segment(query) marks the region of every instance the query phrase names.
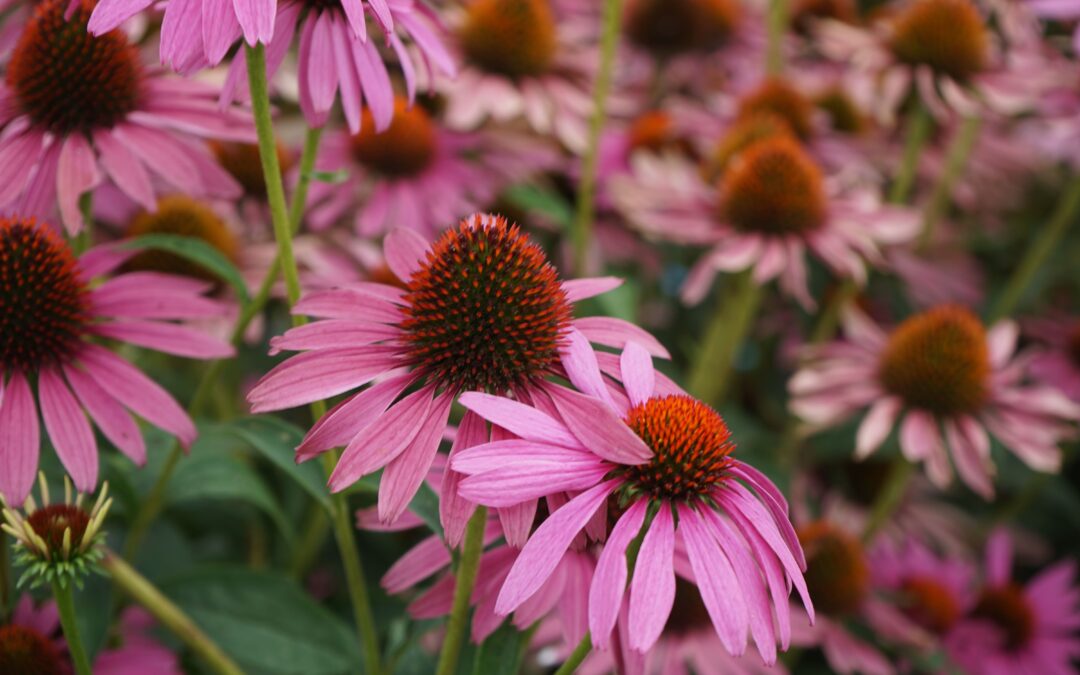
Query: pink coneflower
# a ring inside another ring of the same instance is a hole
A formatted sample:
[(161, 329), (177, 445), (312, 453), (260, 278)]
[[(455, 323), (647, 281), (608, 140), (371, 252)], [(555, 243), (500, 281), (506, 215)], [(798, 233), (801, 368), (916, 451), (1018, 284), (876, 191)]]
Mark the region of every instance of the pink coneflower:
[(596, 59), (592, 49), (595, 38), (593, 26), (551, 0), (470, 0), (463, 8), (449, 12), (449, 21), (456, 32), (462, 70), (455, 81), (439, 83), (438, 89), (446, 98), (446, 121), (449, 126), (466, 131), (474, 130), (489, 119), (502, 123), (524, 120), (537, 134), (554, 136), (573, 152), (581, 152), (586, 145), (588, 118), (592, 109), (589, 65)]
[(1072, 47), (1074, 53), (1080, 53), (1080, 1), (1074, 0), (1027, 0), (1025, 4), (1037, 17), (1052, 21), (1075, 23), (1072, 35)]
[(489, 132), (460, 133), (447, 130), (421, 106), (410, 106), (403, 97), (396, 100), (393, 121), (385, 131), (376, 132), (371, 111), (365, 107), (360, 134), (335, 134), (323, 143), (315, 168), (324, 172), (347, 172), (348, 178), (339, 184), (317, 183), (312, 187), (308, 220), (311, 227), (320, 230), (348, 216), (361, 236), (382, 235), (394, 227), (410, 228), (429, 238), (441, 230), (446, 222), (455, 222), (493, 202), (501, 189), (524, 178), (528, 173), (552, 166), (554, 158), (548, 149), (528, 139)]
[[(620, 346), (628, 340), (647, 340), (656, 354), (667, 354), (653, 339), (627, 322), (604, 318), (572, 319), (573, 302), (617, 287), (619, 281), (608, 278), (562, 282), (540, 248), (500, 216), (475, 214), (430, 243), (412, 230), (396, 229), (386, 238), (386, 260), (401, 286), (365, 282), (307, 295), (294, 307), (297, 313), (323, 319), (289, 331), (271, 342), (275, 350), (305, 350), (272, 370), (248, 395), (255, 412), (284, 409), (341, 394), (378, 380), (376, 384), (337, 406), (314, 426), (296, 452), (302, 461), (343, 443), (347, 446), (328, 484), (333, 491), (341, 491), (363, 476), (384, 467), (379, 495), (379, 516), (391, 522), (404, 511), (433, 462), (454, 400), (464, 391), (488, 391), (528, 398), (546, 376), (558, 372), (559, 354), (566, 347), (568, 330), (576, 326), (598, 343)], [(481, 423), (466, 416), (461, 427), (478, 427), (476, 433), (459, 431), (458, 437), (487, 437)]]
[(835, 21), (824, 21), (820, 27), (819, 42), (822, 50), (838, 62), (855, 64), (850, 78), (858, 83), (859, 97), (884, 123), (891, 124), (908, 95), (915, 94), (937, 119), (946, 120), (953, 114), (974, 115), (985, 109), (1004, 114), (1013, 114), (1033, 105), (1038, 99), (1042, 87), (1057, 75), (1048, 72), (1039, 54), (1023, 45), (1011, 44), (1006, 54), (979, 6), (971, 0), (907, 0), (896, 3), (895, 9), (868, 27), (859, 27)]
[[(496, 604), (496, 613), (513, 613), (546, 582), (580, 532), (603, 533), (610, 512), (616, 520), (599, 557), (589, 593), (589, 625), (594, 644), (606, 650), (628, 591), (628, 648), (641, 654), (654, 646), (670, 616), (676, 592), (675, 556), (682, 549), (718, 637), (728, 653), (744, 654), (749, 632), (766, 663), (775, 662), (777, 640), (785, 649), (790, 638), (789, 589), (794, 584), (813, 615), (803, 576), (803, 554), (787, 515), (787, 503), (773, 484), (761, 473), (731, 456), (734, 445), (724, 420), (710, 408), (657, 378), (646, 350), (630, 342), (616, 363), (603, 366), (624, 384), (618, 389), (605, 380), (595, 354), (582, 336), (575, 336), (562, 358), (568, 377), (584, 394), (548, 382), (532, 406), (480, 393), (467, 393), (460, 398), (466, 408), (518, 437), (463, 450), (451, 460), (452, 468), (470, 476), (460, 483), (461, 496), (486, 505), (506, 507), (534, 498), (566, 492), (577, 496), (553, 513), (533, 532), (506, 578)], [(649, 520), (627, 592), (626, 550), (649, 516)]]
[[(55, 603), (50, 601), (36, 606), (29, 595), (23, 595), (15, 606), (10, 623), (0, 626), (0, 673), (52, 675), (71, 672), (73, 668), (61, 630), (60, 619)], [(154, 621), (142, 610), (137, 608), (127, 608), (120, 617), (120, 645), (102, 650), (94, 660), (93, 671), (99, 675), (129, 675), (134, 672), (143, 675), (178, 675), (182, 673), (176, 655), (149, 636)]]
[(816, 426), (829, 426), (863, 409), (870, 408), (856, 435), (856, 457), (866, 457), (879, 448), (897, 425), (901, 451), (910, 462), (925, 462), (929, 478), (940, 487), (952, 482), (946, 446), (964, 483), (988, 499), (993, 493), (989, 432), (1032, 468), (1041, 471), (1058, 471), (1061, 459), (1057, 444), (1070, 433), (1069, 423), (1080, 418), (1080, 408), (1052, 388), (1023, 384), (1024, 364), (1013, 357), (1018, 329), (1011, 321), (999, 322), (988, 331), (973, 313), (959, 306), (945, 305), (912, 316), (887, 334), (856, 309), (846, 313), (844, 325), (846, 340), (811, 350), (808, 363), (789, 382), (794, 413)]
[[(361, 132), (362, 106), (366, 103), (377, 130), (387, 129), (394, 113), (395, 103), (392, 81), (374, 35), (368, 36), (364, 9), (374, 15), (383, 39), (396, 55), (410, 101), (414, 100), (418, 81), (435, 83), (437, 73), (451, 77), (456, 74), (456, 65), (444, 47), (438, 34), (438, 22), (432, 10), (419, 1), (401, 0), (387, 4), (378, 0), (356, 4), (349, 2), (309, 3), (304, 0), (291, 0), (277, 4), (277, 26), (267, 48), (267, 76), (276, 72), (290, 48), (296, 28), (300, 28), (298, 67), (299, 103), (308, 126), (319, 127), (325, 125), (339, 91), (341, 106), (349, 129), (353, 134)], [(245, 97), (246, 59), (236, 58), (231, 65), (222, 95), (223, 101)], [(402, 37), (410, 39), (420, 53), (412, 54), (406, 47)]]
[(0, 409), (0, 490), (10, 503), (21, 503), (29, 493), (37, 470), (40, 445), (38, 409), (57, 455), (80, 490), (93, 490), (98, 478), (97, 444), (87, 414), (109, 441), (139, 465), (146, 461), (146, 446), (131, 412), (178, 437), (186, 447), (197, 434), (192, 421), (166, 391), (116, 354), (90, 339), (106, 338), (185, 357), (218, 358), (232, 355), (230, 346), (170, 320), (209, 317), (222, 313), (220, 305), (200, 296), (211, 287), (208, 283), (152, 272), (133, 272), (102, 280), (134, 254), (103, 247), (94, 248), (77, 258), (59, 236), (30, 219), (0, 219)]
[(1066, 560), (1039, 573), (1024, 586), (1012, 576), (1012, 544), (1005, 531), (997, 531), (988, 541), (986, 553), (985, 582), (970, 613), (955, 627), (946, 646), (950, 659), (970, 675), (995, 675), (1007, 673), (1073, 673), (1076, 655), (1080, 653), (1080, 637), (1077, 632), (1080, 621), (1080, 589), (1077, 585), (1077, 569), (1075, 560)]
[(901, 543), (883, 542), (873, 547), (868, 555), (873, 584), (876, 590), (886, 596), (906, 616), (929, 635), (938, 639), (945, 638), (973, 605), (975, 598), (973, 584), (974, 570), (969, 562), (960, 558), (941, 557), (916, 540), (910, 539)]
[(754, 281), (761, 284), (778, 277), (780, 286), (806, 307), (815, 306), (807, 287), (805, 252), (809, 249), (838, 274), (862, 282), (866, 279), (866, 260), (880, 261), (880, 246), (908, 241), (916, 232), (920, 221), (914, 212), (882, 204), (875, 195), (863, 191), (847, 194), (832, 194), (818, 165), (792, 138), (779, 134), (752, 143), (731, 157), (715, 186), (705, 181), (697, 167), (677, 157), (636, 156), (633, 176), (613, 179), (613, 197), (624, 216), (650, 236), (683, 243), (712, 246), (693, 268), (681, 292), (686, 302), (699, 302), (707, 293), (717, 272), (753, 269)]
[(1024, 330), (1042, 345), (1031, 358), (1030, 372), (1034, 378), (1047, 385), (1058, 389), (1071, 399), (1080, 403), (1080, 319), (1064, 315), (1053, 315), (1024, 321)]
[(196, 137), (247, 138), (251, 133), (248, 122), (234, 111), (219, 109), (213, 89), (197, 83), (164, 78), (159, 71), (142, 67), (136, 50), (120, 30), (95, 37), (85, 31), (92, 4), (87, 0), (76, 5), (70, 20), (63, 19), (67, 0), (45, 0), (35, 10), (12, 54), (4, 87), (0, 87), (0, 125), (4, 132), (0, 145), (0, 208), (50, 218), (58, 201), (61, 219), (70, 233), (83, 227), (78, 198), (108, 180), (136, 202), (151, 210), (162, 187), (197, 196), (233, 197), (239, 194), (239, 187), (192, 138)]

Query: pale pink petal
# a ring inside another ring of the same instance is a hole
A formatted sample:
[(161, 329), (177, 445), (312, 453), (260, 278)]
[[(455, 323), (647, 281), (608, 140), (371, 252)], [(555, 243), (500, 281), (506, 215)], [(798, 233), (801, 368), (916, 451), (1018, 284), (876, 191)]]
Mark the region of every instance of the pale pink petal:
[(593, 349), (584, 335), (575, 329), (571, 329), (567, 336), (567, 342), (560, 350), (560, 358), (568, 377), (573, 385), (583, 393), (601, 400), (611, 408), (615, 408), (615, 404), (605, 384)]
[(619, 464), (632, 465), (647, 463), (653, 456), (653, 450), (632, 431), (610, 406), (595, 398), (558, 386), (546, 388), (566, 426), (581, 443), (599, 457)]
[(387, 592), (393, 594), (401, 593), (451, 564), (451, 555), (445, 543), (438, 536), (429, 536), (404, 554), (387, 570), (380, 583)]
[(745, 652), (749, 620), (747, 607), (740, 588), (740, 583), (727, 557), (721, 552), (702, 515), (694, 508), (680, 510), (679, 530), (686, 545), (689, 559), (700, 594), (719, 637), (728, 652), (737, 656)]
[(71, 388), (83, 406), (108, 440), (140, 467), (146, 460), (146, 449), (145, 442), (136, 422), (122, 405), (106, 392), (101, 387), (91, 376), (67, 363), (64, 367), (64, 373)]
[(620, 360), (620, 368), (622, 375), (622, 381), (631, 402), (635, 406), (643, 404), (652, 397), (655, 384), (655, 375), (651, 358), (646, 349), (635, 342), (629, 342), (623, 350)]
[(566, 427), (542, 411), (519, 402), (504, 398), (476, 392), (466, 392), (459, 397), (459, 403), (490, 422), (499, 426), (524, 439), (564, 446), (570, 448), (580, 448), (581, 444)]
[(547, 496), (553, 493), (579, 491), (593, 486), (611, 470), (610, 465), (599, 461), (594, 457), (588, 457), (575, 461), (553, 461), (525, 456), (509, 461), (507, 465), (467, 477), (460, 483), (460, 494), (471, 501), (494, 507), (507, 507)]
[(248, 394), (248, 399), (252, 406), (252, 411), (257, 413), (290, 408), (331, 397), (361, 386), (390, 369), (386, 350), (370, 346), (347, 349), (307, 352), (291, 358), (271, 370)]
[(535, 521), (538, 500), (528, 500), (523, 502), (498, 509), (499, 520), (508, 546), (520, 548), (526, 543)]
[[(272, 0), (231, 0), (238, 21), (243, 31), (245, 40), (250, 46), (259, 42), (266, 44), (270, 42), (274, 34), (274, 25), (276, 13), (276, 3)], [(209, 2), (226, 2), (229, 0), (203, 0)]]
[(476, 504), (462, 497), (459, 493), (459, 487), (463, 475), (451, 468), (454, 458), (464, 450), (477, 446), (487, 440), (488, 435), (485, 422), (480, 416), (471, 411), (467, 411), (460, 422), (450, 451), (448, 464), (441, 488), (440, 505), (440, 522), (443, 528), (447, 544), (452, 548), (459, 546), (463, 538), (468, 521), (476, 508)]
[(40, 442), (40, 429), (33, 394), (24, 376), (17, 371), (11, 377), (0, 398), (0, 469), (0, 491), (10, 504), (21, 504), (30, 493), (38, 466)]
[(119, 321), (94, 325), (91, 329), (95, 334), (171, 354), (179, 356), (202, 359), (217, 359), (231, 357), (236, 352), (228, 343), (186, 326), (146, 321)]
[(640, 531), (647, 509), (647, 500), (639, 499), (618, 519), (600, 554), (589, 592), (589, 625), (596, 648), (607, 650), (610, 643), (611, 633), (617, 619), (624, 594), (628, 574), (626, 555), (627, 547)]
[(608, 292), (618, 287), (623, 283), (622, 279), (614, 277), (600, 277), (598, 278), (588, 278), (564, 281), (562, 285), (568, 301), (572, 303)]
[(386, 237), (384, 244), (384, 252), (387, 264), (395, 275), (402, 281), (408, 283), (416, 270), (420, 268), (427, 256), (429, 248), (429, 242), (415, 231), (403, 228), (395, 228)]
[(943, 424), (946, 440), (951, 450), (958, 474), (969, 487), (985, 499), (993, 499), (994, 489), (991, 476), (994, 468), (990, 458), (990, 443), (988, 435), (981, 425), (968, 415), (955, 420), (945, 420)]
[(671, 612), (675, 597), (675, 578), (673, 562), (674, 548), (674, 522), (670, 507), (665, 501), (647, 530), (638, 554), (633, 579), (630, 585), (629, 618), (630, 648), (642, 652), (649, 650), (660, 636)]
[(665, 359), (670, 359), (670, 354), (657, 339), (646, 331), (626, 321), (610, 317), (586, 317), (574, 320), (574, 327), (587, 337), (590, 342), (621, 349), (631, 342), (636, 342), (647, 350), (652, 356)]
[(305, 461), (325, 450), (347, 444), (362, 431), (369, 427), (415, 379), (411, 372), (379, 382), (336, 406), (314, 424), (296, 450), (298, 462)]
[[(114, 139), (110, 131), (103, 129), (93, 132), (94, 145), (99, 152), (101, 165), (117, 187), (146, 210), (156, 209), (156, 199), (150, 177), (141, 161), (136, 158), (128, 149)], [(95, 17), (104, 4), (100, 2), (94, 12)]]
[(1008, 320), (996, 323), (987, 333), (987, 342), (991, 363), (994, 367), (999, 369), (1004, 367), (1014, 352), (1019, 332), (1019, 328), (1015, 322)]
[(83, 220), (79, 205), (81, 196), (97, 185), (101, 178), (93, 151), (85, 136), (81, 134), (74, 134), (67, 137), (60, 152), (57, 170), (57, 199), (62, 221), (69, 234), (77, 233), (83, 227)]
[(38, 373), (38, 390), (42, 417), (52, 443), (64, 467), (70, 475), (77, 489), (83, 492), (90, 492), (96, 487), (98, 474), (98, 457), (95, 437), (82, 409), (58, 372), (52, 368), (45, 368)]
[(416, 436), (400, 454), (386, 466), (381, 479), (378, 500), (379, 517), (385, 522), (392, 522), (408, 507), (432, 465), (445, 429), (454, 397), (453, 392), (447, 391), (434, 399), (425, 417)]
[(153, 0), (102, 0), (94, 6), (88, 25), (88, 31), (95, 35), (101, 35), (119, 26), (122, 22), (149, 7)]
[(856, 448), (855, 455), (857, 459), (864, 459), (876, 450), (885, 440), (893, 428), (903, 404), (898, 397), (891, 396), (878, 400), (870, 409), (858, 429), (856, 436)]

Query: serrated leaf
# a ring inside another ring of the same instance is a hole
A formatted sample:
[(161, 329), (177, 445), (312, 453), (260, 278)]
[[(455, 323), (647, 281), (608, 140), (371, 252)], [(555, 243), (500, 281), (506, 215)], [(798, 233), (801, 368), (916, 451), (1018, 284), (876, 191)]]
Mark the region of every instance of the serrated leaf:
[(234, 264), (223, 254), (205, 241), (191, 237), (162, 234), (151, 234), (138, 237), (123, 243), (122, 247), (139, 249), (148, 248), (166, 251), (180, 256), (205, 268), (216, 275), (231, 286), (241, 304), (246, 305), (249, 301), (247, 286)]
[(263, 416), (245, 418), (219, 426), (219, 429), (236, 437), (249, 445), (293, 480), (322, 506), (329, 511), (332, 506), (324, 475), (317, 462), (296, 463), (294, 450), (303, 438), (303, 432), (300, 428), (274, 417)]
[(337, 675), (348, 672), (357, 672), (363, 657), (356, 636), (346, 623), (312, 599), (293, 581), (275, 574), (253, 571), (247, 568), (222, 566), (207, 568), (163, 582), (159, 588), (171, 598), (248, 673), (272, 675)]

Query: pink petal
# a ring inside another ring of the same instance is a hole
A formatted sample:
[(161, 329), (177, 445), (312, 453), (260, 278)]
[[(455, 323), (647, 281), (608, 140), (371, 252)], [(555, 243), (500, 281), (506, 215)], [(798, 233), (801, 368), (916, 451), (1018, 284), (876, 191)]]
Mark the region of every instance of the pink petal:
[(453, 393), (445, 392), (434, 400), (416, 436), (400, 455), (389, 463), (384, 470), (380, 484), (378, 499), (379, 515), (384, 522), (392, 522), (407, 508), (431, 467), (446, 427), (451, 404), (454, 398)]
[(106, 438), (135, 463), (141, 466), (146, 462), (146, 445), (137, 424), (124, 407), (105, 391), (101, 387), (94, 379), (84, 372), (68, 364), (64, 366), (64, 372), (69, 386)]
[(496, 613), (504, 615), (512, 612), (539, 589), (549, 577), (576, 536), (619, 484), (618, 480), (612, 479), (594, 487), (576, 497), (552, 514), (534, 533), (517, 558), (500, 592), (496, 605)]
[(657, 339), (646, 331), (624, 320), (608, 317), (587, 317), (574, 320), (574, 326), (592, 342), (622, 350), (629, 342), (635, 342), (641, 345), (652, 355), (659, 358), (670, 359), (670, 354)]
[(579, 441), (560, 423), (548, 415), (534, 408), (513, 400), (476, 392), (466, 392), (459, 397), (459, 403), (490, 422), (499, 426), (524, 439), (564, 446), (570, 448), (581, 447)]
[[(271, 0), (231, 0), (238, 21), (243, 31), (245, 40), (250, 46), (259, 42), (266, 44), (270, 42), (274, 34), (274, 25), (276, 13), (276, 3)], [(226, 2), (229, 0), (203, 0), (213, 2)]]
[(599, 400), (558, 386), (551, 386), (548, 391), (566, 425), (579, 441), (598, 456), (618, 464), (635, 465), (646, 463), (652, 459), (653, 450), (634, 433), (610, 407)]
[(21, 504), (31, 492), (38, 466), (40, 439), (40, 429), (33, 394), (24, 376), (16, 371), (0, 393), (0, 465), (0, 491), (11, 505)]
[(629, 342), (623, 350), (620, 360), (620, 367), (623, 385), (632, 404), (636, 406), (644, 403), (652, 397), (655, 385), (655, 375), (651, 357), (645, 348), (635, 342)]
[(395, 275), (402, 281), (407, 283), (411, 280), (413, 273), (419, 269), (427, 257), (429, 247), (429, 243), (415, 231), (402, 228), (396, 228), (387, 235), (384, 242), (384, 252), (387, 264)]
[(50, 438), (58, 456), (78, 489), (83, 492), (90, 492), (96, 487), (98, 475), (98, 457), (96, 443), (93, 432), (84, 412), (59, 374), (52, 368), (45, 368), (39, 372), (38, 381), (39, 398), (42, 416)]
[(414, 375), (409, 373), (382, 381), (368, 388), (336, 406), (319, 420), (306, 435), (296, 450), (298, 463), (307, 460), (327, 449), (347, 444), (378, 419), (405, 388), (415, 381)]
[(598, 398), (613, 409), (615, 404), (603, 380), (595, 353), (588, 341), (580, 332), (572, 328), (567, 337), (567, 343), (560, 351), (561, 361), (572, 384), (580, 391), (592, 397)]
[(945, 437), (951, 449), (958, 473), (963, 481), (973, 490), (986, 499), (992, 499), (994, 492), (992, 479), (993, 465), (990, 459), (990, 445), (989, 438), (982, 426), (969, 416), (964, 416), (957, 420), (948, 420), (944, 422)]
[(1019, 332), (1019, 328), (1015, 322), (1007, 320), (996, 324), (988, 331), (987, 340), (991, 363), (996, 368), (1003, 368), (1008, 362), (1014, 351)]
[(257, 413), (290, 408), (331, 397), (364, 385), (391, 368), (385, 350), (368, 346), (347, 349), (307, 352), (289, 359), (272, 370), (247, 394), (252, 406), (252, 411)]
[(856, 436), (856, 459), (864, 459), (876, 450), (887, 438), (903, 405), (901, 400), (897, 397), (889, 396), (878, 401), (872, 406), (859, 427)]
[(476, 508), (475, 504), (459, 495), (459, 486), (463, 477), (461, 473), (452, 469), (453, 460), (463, 451), (482, 444), (488, 437), (485, 421), (472, 411), (467, 411), (459, 424), (449, 455), (449, 461), (444, 474), (440, 497), (440, 520), (448, 546), (455, 548), (459, 546), (463, 538), (468, 522)]
[(504, 466), (470, 476), (461, 482), (460, 494), (471, 501), (494, 507), (510, 507), (525, 501), (541, 498), (557, 492), (571, 492), (585, 489), (594, 485), (610, 471), (611, 466), (591, 458), (574, 461), (551, 461), (522, 456)]
[(438, 536), (430, 536), (425, 539), (402, 555), (387, 571), (381, 581), (382, 587), (389, 593), (394, 594), (401, 593), (451, 564), (451, 555), (445, 543)]
[(999, 586), (1009, 583), (1012, 578), (1012, 570), (1013, 548), (1011, 538), (1005, 529), (999, 528), (992, 533), (986, 545), (986, 582), (992, 586)]
[[(150, 177), (142, 163), (125, 147), (113, 138), (110, 130), (97, 130), (93, 134), (94, 144), (99, 153), (101, 164), (105, 171), (120, 190), (148, 211), (156, 209), (156, 199)], [(94, 13), (95, 17), (105, 2), (97, 4)]]
[(167, 353), (179, 356), (202, 359), (213, 359), (228, 358), (235, 354), (235, 350), (228, 343), (188, 327), (180, 325), (145, 321), (127, 321), (96, 324), (91, 330), (96, 334)]
[(562, 285), (568, 301), (572, 303), (608, 292), (622, 285), (623, 280), (615, 277), (603, 277), (599, 278), (588, 278), (564, 281)]
[(520, 503), (500, 508), (498, 512), (499, 519), (507, 545), (519, 549), (526, 543), (535, 521), (538, 504), (538, 500), (528, 500)]
[(669, 617), (675, 598), (675, 578), (673, 562), (674, 548), (674, 523), (670, 507), (665, 501), (647, 531), (638, 554), (633, 579), (630, 586), (629, 619), (630, 648), (643, 653), (650, 649), (659, 637)]
[(98, 184), (101, 178), (93, 151), (85, 136), (81, 134), (74, 134), (67, 137), (59, 155), (57, 174), (57, 198), (62, 220), (70, 235), (79, 232), (84, 224), (79, 205), (80, 197)]
[(706, 522), (695, 508), (680, 510), (679, 531), (683, 537), (697, 586), (718, 636), (729, 653), (738, 656), (744, 653), (749, 619), (747, 608), (735, 572), (727, 558), (720, 550)]
[(589, 592), (589, 625), (595, 645), (600, 649), (608, 650), (612, 630), (616, 622), (624, 594), (628, 575), (626, 553), (628, 545), (638, 534), (642, 526), (647, 508), (647, 500), (639, 499), (618, 519), (600, 554)]
[(88, 24), (88, 29), (94, 36), (99, 36), (118, 27), (122, 23), (129, 18), (149, 7), (153, 0), (101, 0), (94, 8)]

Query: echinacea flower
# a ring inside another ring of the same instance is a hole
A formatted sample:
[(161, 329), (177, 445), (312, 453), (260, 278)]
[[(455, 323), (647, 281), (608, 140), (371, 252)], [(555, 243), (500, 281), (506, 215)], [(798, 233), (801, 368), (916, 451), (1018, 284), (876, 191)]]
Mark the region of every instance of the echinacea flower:
[(940, 556), (914, 538), (903, 542), (882, 542), (874, 546), (868, 554), (873, 585), (878, 592), (886, 595), (894, 605), (917, 625), (935, 638), (942, 639), (952, 630), (974, 604), (974, 570), (969, 561), (960, 558)]
[(1077, 584), (1077, 568), (1075, 560), (1065, 560), (1042, 571), (1024, 585), (1014, 578), (1012, 567), (1012, 543), (1007, 533), (999, 529), (987, 542), (984, 583), (969, 614), (955, 627), (947, 644), (949, 658), (970, 675), (998, 675), (1008, 673), (1074, 673), (1075, 659), (1080, 650), (1078, 630), (1080, 614), (1080, 588)]
[[(28, 675), (57, 675), (72, 672), (73, 668), (66, 641), (62, 635), (60, 617), (55, 602), (51, 601), (36, 605), (29, 594), (23, 594), (15, 605), (9, 623), (0, 625), (0, 673)], [(154, 624), (152, 619), (143, 609), (131, 607), (124, 610), (119, 619), (119, 644), (103, 648), (94, 660), (93, 671), (96, 675), (179, 675), (183, 672), (174, 653), (156, 641), (150, 634)]]
[(524, 178), (528, 173), (550, 167), (555, 159), (550, 151), (526, 139), (488, 131), (464, 133), (450, 131), (420, 105), (410, 106), (403, 97), (396, 98), (392, 123), (385, 131), (376, 131), (371, 109), (364, 108), (359, 134), (338, 133), (323, 141), (315, 169), (326, 172), (348, 172), (348, 177), (338, 184), (318, 183), (312, 186), (308, 222), (313, 229), (323, 229), (347, 216), (352, 219), (357, 234), (366, 237), (382, 235), (394, 227), (412, 228), (427, 238), (434, 235), (448, 222), (455, 222), (492, 203), (501, 189)]
[[(304, 351), (269, 372), (248, 395), (254, 412), (284, 409), (335, 396), (377, 382), (334, 408), (310, 430), (296, 452), (300, 461), (342, 444), (347, 446), (328, 482), (332, 491), (342, 491), (361, 477), (384, 467), (378, 501), (380, 519), (392, 522), (405, 510), (433, 462), (454, 401), (464, 391), (487, 391), (527, 398), (547, 376), (559, 371), (559, 354), (566, 347), (568, 330), (576, 326), (595, 341), (617, 347), (632, 339), (648, 344), (657, 355), (667, 354), (648, 334), (624, 321), (605, 318), (572, 319), (573, 302), (617, 287), (618, 280), (607, 278), (562, 282), (540, 248), (500, 216), (475, 214), (430, 242), (412, 230), (396, 229), (385, 240), (386, 261), (401, 285), (362, 282), (305, 295), (293, 310), (321, 320), (291, 330), (271, 341), (274, 350)], [(465, 416), (457, 437), (464, 447), (488, 439), (481, 421)], [(454, 496), (444, 494), (447, 505)]]
[[(153, 211), (144, 211), (137, 214), (128, 225), (125, 235), (130, 238), (151, 235), (166, 235), (190, 238), (204, 242), (232, 262), (237, 262), (240, 254), (240, 244), (223, 219), (209, 204), (181, 195), (170, 195), (161, 199)], [(130, 271), (150, 271), (202, 280), (214, 284), (221, 284), (221, 279), (209, 270), (180, 255), (166, 251), (147, 249), (139, 252), (124, 263), (122, 269)]]
[(0, 491), (11, 503), (21, 502), (28, 494), (38, 467), (40, 439), (38, 410), (56, 453), (80, 490), (89, 491), (98, 483), (97, 441), (87, 415), (114, 446), (140, 466), (146, 460), (146, 445), (131, 412), (176, 436), (187, 447), (197, 435), (193, 422), (170, 395), (127, 361), (96, 342), (101, 337), (190, 358), (221, 358), (233, 353), (229, 345), (172, 322), (220, 315), (222, 306), (201, 296), (211, 284), (153, 272), (134, 272), (109, 276), (136, 252), (94, 247), (77, 258), (66, 243), (47, 225), (23, 218), (2, 218), (0, 226), (0, 378)]
[(866, 261), (880, 261), (881, 246), (906, 242), (918, 231), (919, 219), (912, 211), (882, 204), (877, 196), (864, 190), (847, 194), (832, 194), (819, 165), (790, 137), (778, 135), (751, 143), (734, 156), (715, 185), (706, 182), (696, 166), (678, 157), (635, 156), (633, 175), (613, 179), (612, 196), (623, 215), (649, 236), (680, 243), (712, 246), (698, 261), (681, 291), (685, 302), (698, 302), (706, 295), (717, 272), (752, 269), (755, 283), (763, 284), (777, 277), (781, 287), (807, 308), (815, 305), (807, 287), (805, 252), (809, 249), (837, 274), (861, 283), (866, 279)]
[(1070, 22), (1074, 24), (1074, 29), (1072, 35), (1072, 45), (1074, 53), (1080, 53), (1080, 3), (1075, 0), (1027, 0), (1025, 4), (1034, 14), (1043, 19), (1051, 21)]
[(461, 70), (455, 81), (442, 81), (436, 88), (446, 99), (446, 122), (450, 127), (465, 131), (475, 130), (488, 119), (501, 123), (523, 120), (538, 134), (552, 135), (572, 151), (580, 153), (586, 146), (588, 117), (592, 109), (590, 82), (595, 38), (591, 23), (562, 8), (556, 0), (471, 0), (462, 8), (449, 12), (448, 22), (456, 33)]
[(963, 482), (987, 499), (993, 494), (989, 433), (1036, 471), (1054, 472), (1060, 468), (1061, 457), (1058, 443), (1070, 434), (1069, 424), (1080, 418), (1080, 408), (1051, 387), (1024, 384), (1024, 362), (1013, 358), (1018, 330), (1012, 321), (1003, 321), (987, 329), (969, 309), (947, 304), (913, 315), (887, 334), (858, 310), (847, 311), (843, 322), (846, 340), (810, 350), (807, 364), (788, 382), (795, 414), (815, 426), (829, 426), (869, 407), (856, 435), (856, 457), (867, 457), (881, 446), (895, 426), (899, 426), (900, 449), (909, 462), (924, 463), (929, 477), (938, 487), (948, 485), (953, 477), (946, 446)]
[(1064, 315), (1051, 315), (1032, 319), (1023, 323), (1024, 330), (1040, 343), (1040, 347), (1032, 357), (1030, 364), (1030, 372), (1033, 377), (1045, 384), (1061, 391), (1072, 400), (1080, 403), (1080, 318)]
[(38, 4), (11, 55), (5, 83), (0, 88), (0, 172), (0, 208), (24, 214), (51, 218), (58, 203), (62, 223), (72, 234), (82, 227), (79, 197), (107, 180), (144, 208), (153, 209), (162, 186), (194, 196), (230, 197), (239, 195), (239, 186), (195, 139), (199, 137), (244, 139), (252, 137), (250, 122), (235, 111), (218, 107), (215, 89), (200, 83), (165, 78), (159, 70), (143, 67), (136, 49), (119, 29), (96, 37), (85, 31), (93, 4), (88, 0), (77, 2), (69, 20), (64, 18), (67, 0), (46, 0)]
[[(628, 593), (626, 624), (629, 649), (642, 654), (654, 646), (670, 616), (676, 592), (675, 553), (684, 550), (692, 577), (723, 647), (734, 656), (744, 653), (750, 634), (766, 664), (775, 662), (778, 642), (786, 649), (790, 636), (791, 620), (787, 598), (792, 584), (799, 592), (811, 617), (814, 613), (802, 572), (805, 562), (782, 495), (763, 474), (731, 456), (735, 446), (724, 420), (714, 410), (658, 379), (646, 349), (630, 341), (609, 373), (621, 380), (622, 388), (606, 381), (594, 352), (583, 337), (575, 336), (562, 360), (568, 376), (579, 392), (549, 382), (532, 405), (477, 392), (461, 396), (461, 405), (518, 437), (481, 445), (456, 453), (451, 468), (469, 475), (459, 486), (464, 498), (500, 508), (526, 500), (565, 492), (574, 496), (533, 531), (504, 582), (494, 609), (502, 615), (515, 611), (545, 583), (582, 530), (603, 533), (610, 512), (615, 520), (598, 559), (589, 594), (589, 625), (594, 645), (606, 650)], [(629, 585), (626, 552), (642, 530), (640, 549)]]

